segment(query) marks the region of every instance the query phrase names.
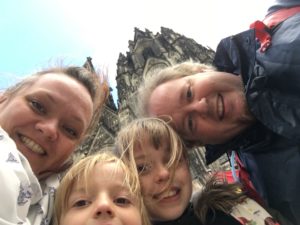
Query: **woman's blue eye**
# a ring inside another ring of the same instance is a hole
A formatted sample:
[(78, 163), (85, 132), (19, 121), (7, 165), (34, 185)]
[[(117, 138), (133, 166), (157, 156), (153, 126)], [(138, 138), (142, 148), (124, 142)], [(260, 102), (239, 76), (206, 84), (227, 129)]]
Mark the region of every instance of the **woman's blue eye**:
[(46, 111), (43, 105), (37, 101), (35, 100), (30, 100), (30, 104), (35, 111), (41, 114), (45, 114), (46, 112)]

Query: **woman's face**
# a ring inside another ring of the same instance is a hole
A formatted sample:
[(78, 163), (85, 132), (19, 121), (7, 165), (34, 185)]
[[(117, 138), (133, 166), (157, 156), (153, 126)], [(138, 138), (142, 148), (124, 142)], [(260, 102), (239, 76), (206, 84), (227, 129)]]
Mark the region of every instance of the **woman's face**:
[(172, 174), (167, 166), (170, 156), (170, 151), (165, 144), (161, 145), (158, 149), (154, 148), (152, 144), (147, 140), (144, 140), (142, 148), (136, 148), (134, 152), (135, 161), (140, 174), (139, 177), (141, 185), (143, 197), (151, 220), (156, 221), (164, 221), (173, 220), (179, 217), (185, 210), (189, 203), (192, 191), (192, 180), (187, 161), (183, 158), (175, 170), (175, 172), (173, 179), (168, 188), (166, 188), (169, 183)]
[(32, 85), (24, 87), (13, 96), (8, 98), (4, 96), (0, 97), (0, 125), (9, 135), (15, 142), (18, 149), (28, 160), (35, 174), (40, 178), (44, 174), (58, 170), (71, 154), (82, 139), (90, 123), (92, 117), (93, 107), (92, 99), (85, 87), (74, 79), (65, 75), (53, 73), (49, 73), (38, 78)]

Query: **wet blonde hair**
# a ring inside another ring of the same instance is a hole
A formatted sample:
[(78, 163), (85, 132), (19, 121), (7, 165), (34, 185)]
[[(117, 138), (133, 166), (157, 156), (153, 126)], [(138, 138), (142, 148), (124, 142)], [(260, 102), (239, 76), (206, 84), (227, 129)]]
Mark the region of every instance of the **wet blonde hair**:
[(66, 213), (68, 205), (68, 200), (71, 194), (73, 186), (80, 182), (85, 185), (85, 189), (88, 190), (88, 184), (90, 179), (92, 179), (91, 174), (98, 163), (104, 164), (107, 163), (112, 163), (112, 162), (117, 164), (117, 168), (121, 168), (125, 175), (124, 180), (124, 186), (127, 187), (131, 195), (135, 197), (137, 202), (137, 207), (140, 211), (141, 216), (143, 225), (150, 225), (148, 217), (141, 194), (140, 189), (139, 181), (137, 178), (136, 171), (132, 171), (124, 162), (110, 151), (105, 150), (93, 155), (91, 155), (77, 162), (66, 174), (63, 178), (57, 192), (55, 200), (54, 213), (54, 224), (59, 225), (61, 220)]
[(217, 70), (212, 66), (205, 64), (190, 61), (186, 61), (178, 64), (172, 65), (152, 74), (147, 74), (143, 82), (138, 89), (137, 96), (138, 101), (137, 102), (136, 111), (140, 117), (150, 116), (148, 107), (149, 101), (152, 94), (155, 89), (160, 85), (169, 81), (178, 79), (184, 77), (199, 73), (215, 71)]
[(181, 158), (184, 157), (188, 160), (187, 153), (184, 149), (185, 147), (183, 143), (178, 135), (171, 127), (167, 122), (161, 119), (157, 118), (140, 118), (134, 120), (126, 126), (121, 129), (117, 135), (116, 140), (116, 144), (118, 153), (126, 162), (133, 170), (138, 171), (136, 165), (134, 155), (134, 151), (138, 148), (143, 149), (143, 143), (147, 141), (156, 149), (160, 148), (161, 146), (165, 144), (167, 149), (169, 149), (170, 157), (167, 166), (170, 170), (171, 178), (166, 186), (167, 189), (169, 184), (172, 180), (176, 169), (178, 165)]

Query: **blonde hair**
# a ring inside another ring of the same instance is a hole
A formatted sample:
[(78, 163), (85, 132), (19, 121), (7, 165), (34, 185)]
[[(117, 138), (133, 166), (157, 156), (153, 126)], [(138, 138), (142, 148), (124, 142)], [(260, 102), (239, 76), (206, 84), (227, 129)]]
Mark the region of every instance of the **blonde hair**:
[(138, 115), (142, 117), (149, 116), (148, 106), (150, 98), (154, 90), (160, 85), (169, 81), (178, 79), (184, 77), (199, 73), (214, 71), (217, 70), (212, 66), (200, 63), (190, 61), (186, 61), (178, 64), (172, 65), (168, 67), (164, 68), (158, 72), (152, 74), (148, 74), (139, 88), (137, 94), (138, 101), (137, 102), (136, 111)]
[(140, 211), (141, 216), (143, 225), (150, 225), (149, 219), (147, 214), (141, 194), (139, 182), (137, 179), (136, 171), (132, 171), (123, 161), (112, 153), (106, 150), (96, 154), (88, 156), (82, 159), (75, 164), (66, 174), (62, 180), (57, 192), (55, 200), (54, 215), (54, 224), (59, 225), (61, 218), (65, 215), (67, 208), (67, 203), (71, 193), (73, 187), (77, 182), (81, 182), (85, 184), (86, 191), (88, 188), (88, 183), (94, 168), (98, 163), (104, 164), (113, 162), (116, 163), (118, 168), (121, 168), (125, 175), (124, 180), (124, 184), (128, 189), (132, 195), (136, 197), (137, 201), (137, 207)]
[(166, 148), (170, 150), (170, 158), (166, 166), (170, 169), (171, 178), (166, 186), (168, 189), (168, 184), (172, 181), (175, 171), (181, 158), (184, 157), (187, 159), (187, 151), (184, 150), (185, 146), (178, 135), (171, 127), (167, 122), (161, 119), (157, 118), (140, 118), (134, 120), (126, 126), (121, 129), (117, 135), (116, 140), (116, 144), (118, 153), (126, 162), (133, 170), (138, 171), (136, 165), (134, 155), (134, 151), (138, 148), (143, 148), (143, 142), (148, 141), (155, 148), (157, 149), (166, 143)]

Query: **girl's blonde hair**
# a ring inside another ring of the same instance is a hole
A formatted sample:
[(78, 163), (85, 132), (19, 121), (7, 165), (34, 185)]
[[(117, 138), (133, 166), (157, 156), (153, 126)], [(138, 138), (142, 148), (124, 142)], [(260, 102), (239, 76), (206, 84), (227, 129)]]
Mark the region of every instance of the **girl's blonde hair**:
[[(170, 182), (172, 181), (175, 171), (181, 158), (184, 157), (187, 159), (186, 151), (184, 150), (185, 146), (178, 135), (167, 122), (161, 119), (157, 118), (140, 118), (134, 120), (126, 126), (121, 129), (117, 135), (116, 140), (116, 144), (118, 153), (126, 162), (133, 170), (137, 171), (134, 155), (134, 151), (138, 148), (144, 149), (143, 148), (145, 141), (149, 143), (156, 149), (160, 148), (163, 144), (169, 150), (170, 156), (167, 166), (170, 170), (171, 176)], [(166, 188), (169, 186), (167, 184)]]
[(139, 181), (137, 178), (136, 171), (132, 171), (121, 159), (116, 156), (110, 151), (106, 150), (96, 154), (88, 156), (82, 159), (75, 164), (66, 174), (63, 178), (57, 192), (55, 200), (54, 215), (54, 224), (59, 225), (62, 217), (66, 214), (68, 201), (73, 187), (78, 182), (85, 184), (85, 189), (88, 190), (88, 184), (90, 179), (92, 179), (91, 174), (95, 166), (99, 163), (103, 164), (112, 162), (117, 164), (117, 168), (121, 168), (125, 175), (124, 180), (124, 186), (127, 187), (131, 195), (135, 197), (137, 201), (137, 207), (140, 211), (141, 216), (143, 225), (150, 225), (148, 217), (141, 194), (139, 183)]

